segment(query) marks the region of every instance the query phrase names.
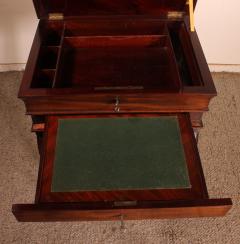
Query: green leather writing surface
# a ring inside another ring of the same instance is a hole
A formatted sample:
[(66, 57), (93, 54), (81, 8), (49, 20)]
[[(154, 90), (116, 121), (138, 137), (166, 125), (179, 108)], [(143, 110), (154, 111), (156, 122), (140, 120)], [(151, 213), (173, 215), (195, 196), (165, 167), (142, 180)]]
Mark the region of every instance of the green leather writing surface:
[(177, 117), (173, 116), (161, 116), (163, 117), (145, 118), (103, 118), (59, 119), (52, 184), (52, 192), (68, 192), (106, 190), (124, 190), (172, 188), (186, 188), (190, 186), (184, 151), (181, 141), (180, 131)]

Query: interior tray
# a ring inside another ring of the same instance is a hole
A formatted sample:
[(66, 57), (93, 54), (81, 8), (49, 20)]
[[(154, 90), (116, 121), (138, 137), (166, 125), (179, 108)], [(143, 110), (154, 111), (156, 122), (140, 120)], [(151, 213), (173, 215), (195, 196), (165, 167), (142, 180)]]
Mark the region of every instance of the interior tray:
[(160, 92), (178, 92), (184, 86), (203, 86), (202, 80), (186, 29), (183, 23), (179, 21), (173, 22), (169, 22), (158, 20), (130, 19), (126, 20), (112, 19), (111, 21), (99, 20), (97, 22), (89, 20), (57, 22), (59, 21), (41, 21), (39, 28), (40, 34), (42, 41), (37, 64), (35, 70), (31, 86), (33, 88), (79, 88), (79, 91), (93, 91), (117, 89), (134, 89), (138, 90), (149, 89), (153, 89)]
[(137, 89), (158, 88), (169, 90), (179, 90), (179, 84), (177, 84), (175, 75), (171, 71), (171, 65), (175, 65), (171, 61), (169, 48), (158, 45), (159, 40), (155, 40), (156, 44), (149, 47), (145, 46), (134, 46), (130, 44), (126, 45), (127, 40), (119, 41), (123, 37), (119, 37), (119, 39), (116, 38), (119, 45), (112, 44), (114, 37), (109, 44), (106, 40), (105, 48), (99, 45), (100, 40), (96, 41), (96, 45), (89, 45), (89, 43), (82, 45), (78, 44), (75, 46), (68, 43), (63, 48), (63, 52), (61, 56), (61, 62), (59, 66), (55, 87), (81, 87), (82, 89), (101, 90), (113, 88), (113, 89), (129, 87)]
[(80, 21), (51, 22), (41, 21), (39, 30), (42, 37), (42, 42), (31, 86), (33, 88), (79, 88), (79, 92), (118, 89), (134, 89), (139, 90), (150, 89), (161, 92), (179, 92), (184, 85), (189, 86), (201, 86), (202, 82), (201, 78), (184, 25), (179, 22), (169, 22), (158, 20), (145, 20), (137, 19), (122, 20), (114, 19), (111, 21), (102, 20), (94, 21), (88, 21), (84, 20)]

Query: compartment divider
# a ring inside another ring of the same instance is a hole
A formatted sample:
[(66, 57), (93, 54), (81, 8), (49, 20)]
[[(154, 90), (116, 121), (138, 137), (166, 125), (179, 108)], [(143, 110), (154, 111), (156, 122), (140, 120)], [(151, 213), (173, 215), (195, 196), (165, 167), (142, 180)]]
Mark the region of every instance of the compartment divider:
[(40, 57), (41, 55), (41, 57), (39, 65), (39, 69), (56, 69), (56, 62), (59, 49), (59, 46), (43, 46), (41, 50)]
[(120, 35), (118, 36), (139, 35), (150, 35), (154, 34), (163, 35), (166, 33), (166, 22), (161, 20), (150, 20), (146, 21), (140, 20), (133, 20), (128, 20), (104, 20), (98, 21), (97, 25), (95, 21), (86, 20), (88, 21), (81, 20), (83, 21), (68, 21), (66, 24), (66, 28), (65, 37), (84, 36), (113, 36)]
[(60, 46), (59, 47), (57, 59), (56, 65), (56, 69), (52, 85), (52, 88), (56, 87), (55, 86), (55, 82), (56, 84), (57, 77), (59, 70), (59, 65), (61, 58), (62, 52), (64, 41), (65, 31), (66, 27), (66, 23), (64, 22), (63, 28), (61, 34)]
[(169, 54), (169, 56), (171, 60), (172, 64), (171, 66), (170, 64), (170, 67), (172, 71), (172, 72), (176, 74), (176, 81), (180, 87), (179, 93), (180, 92), (182, 92), (183, 88), (183, 86), (180, 75), (178, 68), (177, 60), (176, 59), (174, 50), (172, 42), (168, 28), (167, 24), (165, 24), (167, 37), (167, 43), (169, 47), (170, 56)]
[(179, 72), (181, 76), (183, 89), (185, 90), (187, 88), (199, 87), (203, 86), (202, 78), (199, 70), (196, 63), (196, 58), (193, 51), (190, 40), (183, 24), (179, 25), (180, 24), (176, 25), (169, 25), (168, 30), (169, 30), (171, 42), (174, 50), (175, 57), (177, 61)]
[(83, 36), (69, 37), (65, 37), (66, 42), (76, 48), (81, 47), (127, 47), (131, 46), (136, 47), (143, 47), (141, 46), (147, 47), (151, 47), (157, 45), (164, 45), (167, 36), (165, 35), (118, 35), (114, 36)]
[(35, 81), (32, 85), (32, 87), (50, 88), (51, 88), (54, 75), (55, 75), (55, 69), (38, 69), (38, 71), (36, 71), (35, 77)]

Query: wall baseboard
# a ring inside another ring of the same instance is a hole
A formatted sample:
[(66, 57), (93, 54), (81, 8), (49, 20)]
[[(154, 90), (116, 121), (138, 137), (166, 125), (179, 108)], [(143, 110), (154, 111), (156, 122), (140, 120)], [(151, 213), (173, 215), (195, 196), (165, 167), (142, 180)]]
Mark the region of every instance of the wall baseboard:
[(0, 64), (0, 72), (15, 71), (21, 71), (25, 69), (25, 65), (27, 64)]
[(209, 68), (211, 72), (229, 72), (240, 73), (240, 64), (209, 64)]
[[(213, 72), (239, 72), (240, 74), (240, 64), (209, 64), (210, 71)], [(25, 69), (25, 64), (0, 64), (0, 72), (15, 71), (21, 71)]]

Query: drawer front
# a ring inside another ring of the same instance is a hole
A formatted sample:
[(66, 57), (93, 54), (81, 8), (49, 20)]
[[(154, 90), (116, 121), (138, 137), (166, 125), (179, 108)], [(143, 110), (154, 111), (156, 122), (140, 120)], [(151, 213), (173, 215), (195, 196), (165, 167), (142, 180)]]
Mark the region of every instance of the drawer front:
[(73, 96), (70, 98), (66, 97), (48, 98), (40, 97), (37, 99), (27, 99), (25, 102), (28, 114), (34, 115), (65, 114), (73, 114), (90, 113), (94, 114), (105, 113), (138, 113), (175, 112), (175, 113), (182, 112), (194, 112), (207, 111), (209, 102), (212, 96), (208, 95), (174, 94), (164, 94), (160, 95), (154, 94), (139, 94), (135, 95), (115, 94), (109, 94), (104, 96), (100, 95), (84, 96)]

